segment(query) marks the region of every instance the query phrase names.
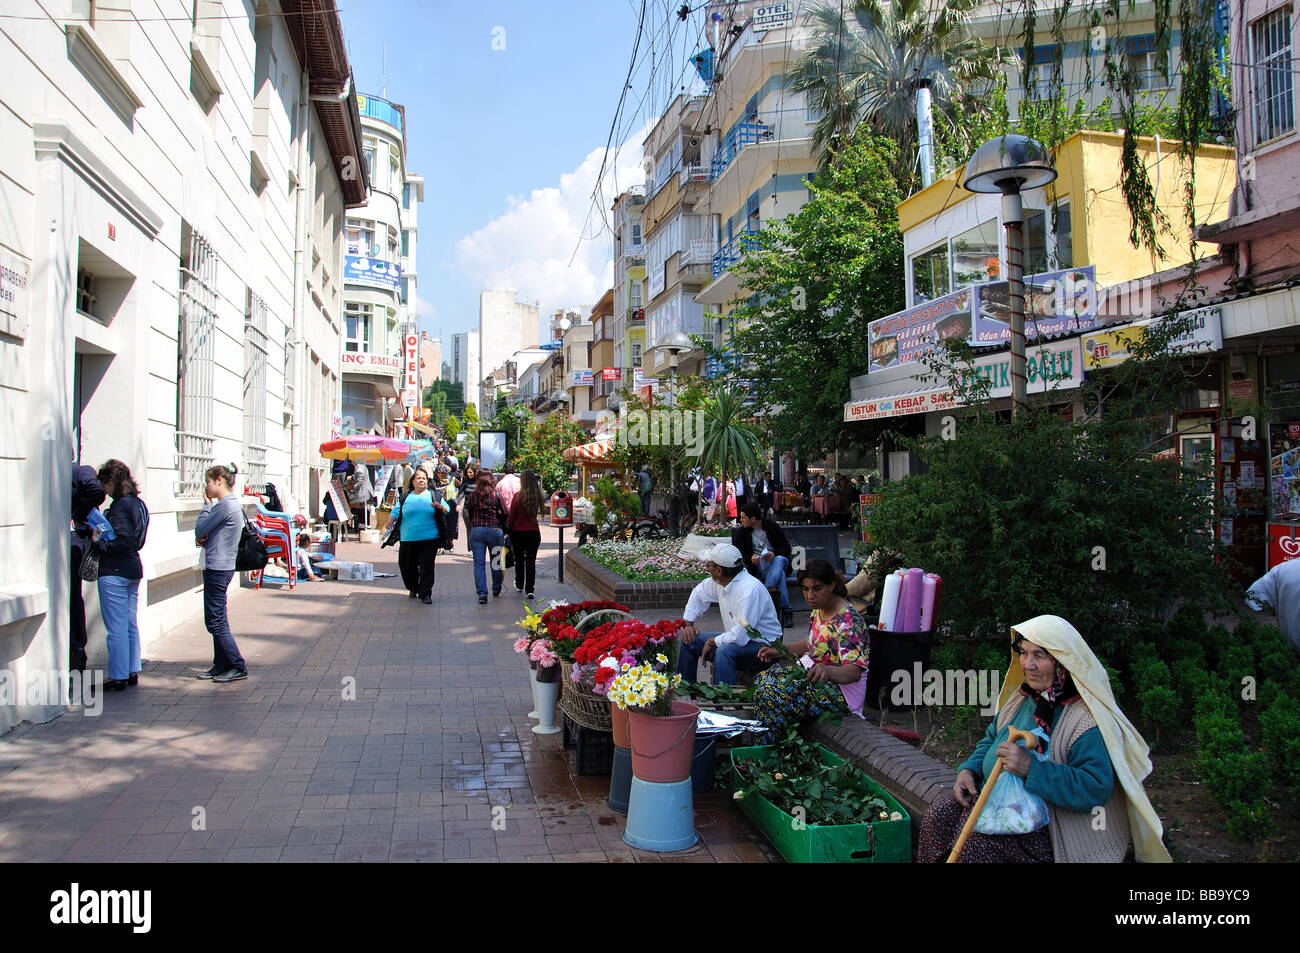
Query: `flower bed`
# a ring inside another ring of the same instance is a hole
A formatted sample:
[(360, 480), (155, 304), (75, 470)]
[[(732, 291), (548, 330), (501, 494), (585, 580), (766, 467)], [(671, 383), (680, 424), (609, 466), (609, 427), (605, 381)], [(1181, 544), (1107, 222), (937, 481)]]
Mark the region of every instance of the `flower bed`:
[(683, 581), (698, 582), (707, 575), (704, 563), (696, 557), (679, 555), (680, 543), (676, 540), (643, 540), (628, 542), (607, 542), (589, 543), (581, 549), (582, 554), (631, 581)]

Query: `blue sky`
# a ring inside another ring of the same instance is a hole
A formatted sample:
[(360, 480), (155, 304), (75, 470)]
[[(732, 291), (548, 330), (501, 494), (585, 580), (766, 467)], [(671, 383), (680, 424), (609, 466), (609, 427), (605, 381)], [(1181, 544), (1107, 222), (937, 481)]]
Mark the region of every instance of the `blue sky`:
[[(409, 169), (425, 176), (425, 201), (419, 209), (418, 306), (424, 329), (443, 338), (447, 354), (451, 335), (477, 325), (478, 291), (485, 287), (515, 287), (521, 299), (540, 301), (543, 317), (558, 306), (592, 305), (612, 280), (611, 241), (599, 210), (590, 212), (590, 199), (636, 36), (640, 3), (633, 0), (478, 2), (439, 0), (339, 0), (340, 14), (359, 93), (381, 95), (386, 44), (386, 98), (407, 108)], [(642, 180), (639, 149), (646, 115), (663, 107), (669, 89), (683, 73), (683, 58), (697, 51), (698, 20), (684, 25), (665, 12), (681, 4), (653, 0), (618, 142), (625, 142), (616, 163), (619, 188)], [(589, 236), (570, 265), (584, 222)], [(652, 46), (656, 78), (650, 93)]]

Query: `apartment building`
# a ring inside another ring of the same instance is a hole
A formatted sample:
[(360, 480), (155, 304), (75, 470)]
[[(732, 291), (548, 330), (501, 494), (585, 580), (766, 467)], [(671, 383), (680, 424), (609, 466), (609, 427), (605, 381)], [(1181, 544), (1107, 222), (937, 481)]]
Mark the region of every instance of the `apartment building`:
[(615, 359), (615, 343), (613, 327), (614, 317), (614, 288), (609, 288), (593, 309), (590, 318), (593, 332), (589, 361), (593, 376), (590, 393), (590, 409), (595, 412), (607, 409), (609, 401), (622, 385), (622, 369)]
[(612, 409), (616, 406), (622, 386), (631, 386), (634, 368), (640, 369), (645, 348), (645, 289), (646, 263), (642, 216), (645, 204), (645, 187), (640, 185), (631, 187), (616, 198), (612, 208), (614, 269), (613, 310), (610, 326), (613, 343), (613, 366), (620, 371), (620, 383), (607, 398), (607, 405)]
[(357, 95), (356, 100), (362, 126), (363, 154), (372, 184), (368, 203), (348, 213), (344, 281), (345, 323), (343, 361), (342, 433), (392, 434), (395, 422), (406, 418), (406, 409), (399, 401), (404, 333), (415, 326), (417, 317), (410, 309), (416, 290), (417, 209), (424, 192), (423, 178), (407, 171), (405, 107), (371, 95)]
[[(152, 514), (138, 606), (144, 652), (166, 628), (199, 617), (200, 581), (192, 528), (202, 503), (203, 471), (216, 461), (240, 464), (239, 490), (272, 482), (307, 509), (319, 498), (324, 475), (316, 448), (339, 410), (344, 209), (364, 203), (369, 183), (361, 157), (361, 132), (338, 13), (330, 0), (284, 0), (255, 3), (72, 0), (51, 4), (12, 2), (0, 41), (7, 81), (0, 85), (0, 188), (7, 214), (0, 218), (0, 272), (5, 286), (0, 333), (0, 413), (9, 424), (0, 468), (8, 502), (0, 518), (0, 544), (15, 557), (0, 562), (0, 666), (19, 678), (66, 668), (68, 658), (70, 465), (118, 458), (130, 465)], [(22, 720), (47, 721), (61, 709), (53, 703), (0, 708), (0, 731)], [(94, 586), (85, 586), (89, 631), (102, 634)], [(103, 639), (91, 635), (91, 665), (103, 664)]]

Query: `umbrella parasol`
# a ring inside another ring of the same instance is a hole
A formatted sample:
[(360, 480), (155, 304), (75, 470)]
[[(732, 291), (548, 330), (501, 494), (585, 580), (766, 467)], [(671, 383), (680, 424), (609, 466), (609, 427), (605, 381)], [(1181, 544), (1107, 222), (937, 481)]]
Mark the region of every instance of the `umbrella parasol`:
[(379, 436), (355, 435), (323, 442), (320, 446), (321, 455), (329, 459), (342, 459), (372, 463), (388, 460), (402, 460), (410, 454), (410, 447), (407, 442)]

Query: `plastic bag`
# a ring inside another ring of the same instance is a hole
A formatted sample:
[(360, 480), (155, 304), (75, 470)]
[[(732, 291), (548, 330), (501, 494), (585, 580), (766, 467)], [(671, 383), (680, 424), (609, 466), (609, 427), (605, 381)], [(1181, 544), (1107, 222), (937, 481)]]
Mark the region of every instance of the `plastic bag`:
[[(974, 828), (976, 833), (996, 835), (1025, 834), (1040, 830), (1049, 823), (1047, 803), (1041, 798), (1028, 792), (1022, 778), (1004, 770), (999, 775), (979, 817)], [(1046, 756), (1035, 750), (1030, 753), (1039, 760), (1046, 760)], [(1045, 745), (1045, 741), (1040, 739), (1040, 747)]]

